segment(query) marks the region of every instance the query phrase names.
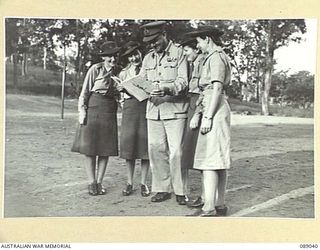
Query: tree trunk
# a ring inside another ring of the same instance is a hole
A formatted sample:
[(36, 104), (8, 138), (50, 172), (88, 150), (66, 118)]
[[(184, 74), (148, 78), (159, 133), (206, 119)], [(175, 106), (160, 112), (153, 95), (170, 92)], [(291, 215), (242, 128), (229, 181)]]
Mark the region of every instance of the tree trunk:
[(16, 87), (18, 86), (18, 80), (17, 76), (18, 72), (17, 65), (17, 55), (15, 52), (12, 56), (13, 64), (13, 86)]
[(64, 45), (63, 50), (63, 62), (62, 77), (61, 94), (61, 119), (64, 119), (64, 105), (65, 87), (66, 71), (66, 45)]
[(80, 40), (78, 40), (77, 43), (77, 53), (75, 69), (74, 82), (76, 90), (77, 95), (78, 94), (79, 86), (78, 80), (79, 78), (80, 67), (81, 65), (80, 66), (81, 60), (81, 47)]
[[(78, 66), (76, 74), (77, 79), (76, 88), (76, 94), (79, 95), (80, 93), (80, 84), (78, 80), (80, 79), (81, 74), (83, 70), (83, 58), (82, 58), (84, 53), (84, 49), (81, 50), (80, 41), (78, 45), (79, 51)], [(84, 30), (85, 34), (85, 39), (84, 41), (83, 48), (86, 48), (88, 44), (89, 35), (88, 33), (88, 29), (87, 26)]]
[[(262, 114), (265, 115), (269, 115), (269, 95), (270, 90), (271, 86), (272, 68), (268, 67), (267, 68), (265, 73), (264, 84), (264, 88), (261, 98), (262, 96)], [(269, 60), (270, 60), (270, 58), (266, 59)]]
[[(21, 70), (21, 74), (22, 76), (26, 76), (27, 72), (26, 70), (27, 60), (27, 53), (25, 52), (23, 52), (22, 65)], [(26, 18), (24, 18), (23, 25), (23, 26), (26, 31)], [(25, 39), (21, 38), (22, 41), (25, 41)], [(25, 51), (26, 51), (25, 47), (24, 50)]]
[[(77, 79), (78, 80), (80, 79), (80, 74), (82, 70), (83, 66), (82, 53), (81, 54), (81, 55), (79, 59), (79, 63), (77, 73), (76, 71)], [(76, 90), (77, 96), (80, 92), (80, 86), (79, 81), (77, 81), (76, 88)]]
[(44, 45), (43, 50), (44, 54), (43, 55), (43, 69), (46, 70), (47, 68), (47, 49)]
[(262, 114), (265, 115), (269, 115), (269, 110), (268, 99), (268, 95), (264, 90), (261, 95), (261, 100), (262, 110)]
[(21, 73), (22, 76), (26, 76), (27, 74), (27, 69), (26, 71), (27, 67), (27, 53), (23, 53), (22, 67), (21, 70), (22, 70)]
[(260, 82), (261, 81), (257, 80), (256, 87), (256, 102), (259, 103), (260, 103)]
[(262, 114), (267, 116), (268, 114), (269, 116), (269, 104), (268, 102), (269, 94), (271, 86), (272, 79), (273, 59), (274, 51), (273, 47), (272, 34), (272, 21), (269, 21), (269, 23), (267, 29), (267, 34), (266, 55), (266, 65), (264, 77), (264, 87), (263, 92), (261, 96), (262, 106)]
[(79, 21), (77, 18), (76, 23), (76, 35), (77, 49), (77, 53), (75, 62), (75, 66), (74, 83), (75, 88), (76, 86), (76, 92), (78, 88), (78, 73), (80, 69), (79, 66), (79, 59), (81, 56), (81, 49), (79, 29)]
[(256, 73), (256, 102), (259, 103), (260, 103), (260, 87), (261, 89), (260, 80), (260, 60), (258, 59), (256, 59), (257, 68)]

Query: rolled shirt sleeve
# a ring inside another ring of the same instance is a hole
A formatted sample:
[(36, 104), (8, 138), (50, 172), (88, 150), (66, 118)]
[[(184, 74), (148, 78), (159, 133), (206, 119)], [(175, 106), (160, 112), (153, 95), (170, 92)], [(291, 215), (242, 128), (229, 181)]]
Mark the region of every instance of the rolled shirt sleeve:
[(98, 72), (97, 71), (95, 65), (93, 65), (88, 71), (85, 77), (82, 88), (79, 98), (78, 103), (78, 111), (82, 111), (87, 109), (87, 104), (89, 96), (89, 95)]
[(219, 54), (220, 53), (214, 53), (209, 60), (210, 74), (210, 81), (211, 83), (218, 82), (222, 83), (223, 85), (225, 84), (226, 68), (225, 64)]

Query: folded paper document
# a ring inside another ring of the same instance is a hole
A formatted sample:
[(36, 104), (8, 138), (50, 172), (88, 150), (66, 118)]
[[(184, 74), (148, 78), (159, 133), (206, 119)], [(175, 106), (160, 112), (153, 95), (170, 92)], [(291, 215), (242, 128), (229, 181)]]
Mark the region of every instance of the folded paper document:
[(114, 77), (112, 78), (125, 89), (130, 95), (134, 96), (137, 100), (141, 101), (145, 100), (149, 98), (149, 93), (153, 90), (154, 86), (153, 86), (152, 82), (146, 80), (145, 77), (137, 75), (129, 79), (122, 81), (118, 78)]

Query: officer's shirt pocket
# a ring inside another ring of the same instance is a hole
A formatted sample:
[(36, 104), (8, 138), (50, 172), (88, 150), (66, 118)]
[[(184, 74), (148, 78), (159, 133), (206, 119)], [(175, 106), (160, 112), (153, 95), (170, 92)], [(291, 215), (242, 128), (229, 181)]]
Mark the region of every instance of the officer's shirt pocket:
[(172, 81), (174, 81), (176, 79), (177, 73), (177, 65), (176, 61), (174, 62), (165, 62), (163, 65), (163, 71), (164, 71), (162, 76), (163, 78), (163, 80)]
[(147, 67), (146, 68), (147, 80), (151, 81), (155, 80), (156, 76), (156, 65), (151, 65)]

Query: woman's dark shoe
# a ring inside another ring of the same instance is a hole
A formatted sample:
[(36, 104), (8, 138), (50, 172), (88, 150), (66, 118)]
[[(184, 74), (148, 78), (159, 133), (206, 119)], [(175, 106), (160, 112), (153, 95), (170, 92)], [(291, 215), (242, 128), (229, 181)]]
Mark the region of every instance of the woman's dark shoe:
[(218, 215), (216, 210), (215, 209), (210, 211), (205, 211), (201, 209), (198, 210), (192, 214), (186, 216), (204, 217), (217, 217), (220, 215)]
[(161, 202), (167, 200), (171, 198), (171, 193), (165, 192), (159, 192), (151, 198), (151, 202)]
[(224, 205), (220, 206), (216, 206), (215, 209), (219, 217), (220, 216), (225, 216), (227, 215), (228, 207)]
[(95, 196), (98, 195), (97, 184), (98, 183), (94, 182), (88, 185), (88, 191), (89, 195)]
[(141, 184), (140, 188), (141, 186), (141, 195), (144, 197), (146, 197), (150, 195), (150, 192), (147, 185)]
[(106, 193), (106, 189), (101, 183), (97, 183), (97, 191), (98, 195), (105, 195)]
[(203, 206), (204, 204), (204, 203), (201, 197), (199, 197), (195, 200), (194, 200), (187, 202), (187, 206), (191, 208), (198, 208)]
[(176, 200), (179, 205), (186, 205), (187, 203), (187, 197), (184, 195), (176, 195)]
[(123, 195), (126, 196), (130, 196), (128, 195), (132, 194), (133, 190), (133, 186), (131, 184), (127, 184), (125, 188), (122, 192)]

